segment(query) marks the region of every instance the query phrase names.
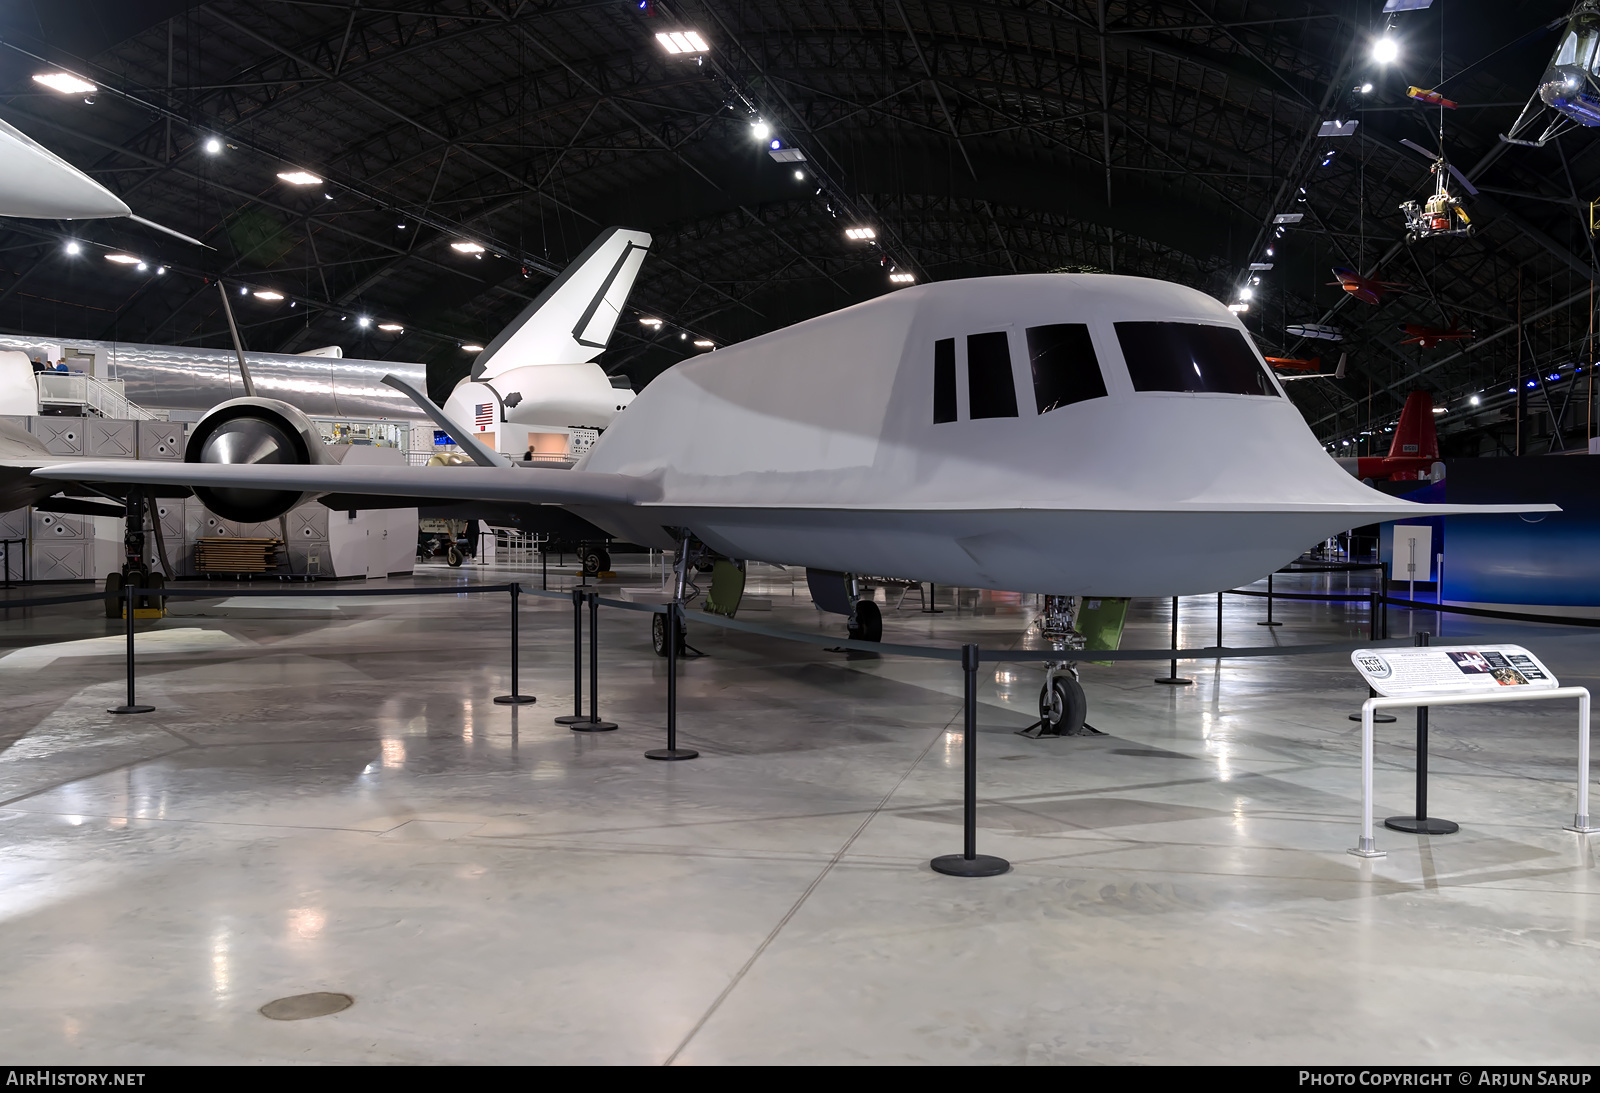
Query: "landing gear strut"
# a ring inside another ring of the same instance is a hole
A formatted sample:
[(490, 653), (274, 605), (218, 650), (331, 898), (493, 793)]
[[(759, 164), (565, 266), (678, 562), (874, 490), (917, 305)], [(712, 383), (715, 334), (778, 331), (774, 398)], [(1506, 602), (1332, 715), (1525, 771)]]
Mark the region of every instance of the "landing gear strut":
[[(127, 601), (122, 590), (130, 586), (158, 590), (165, 589), (165, 575), (158, 571), (152, 571), (146, 553), (147, 544), (144, 527), (147, 508), (143, 489), (134, 486), (128, 492), (125, 504), (125, 561), (120, 571), (108, 574), (105, 583), (105, 606), (107, 619), (122, 619)], [(135, 599), (135, 610), (164, 612), (165, 598), (159, 595), (141, 595)], [(164, 558), (165, 551), (159, 526), (160, 515), (157, 511), (155, 533)]]
[[(1086, 723), (1088, 700), (1079, 680), (1076, 659), (1064, 659), (1047, 663), (1046, 677), (1039, 699), (1040, 720), (1018, 733), (1032, 738), (1106, 735)], [(1077, 597), (1049, 595), (1044, 597), (1044, 608), (1037, 622), (1041, 635), (1053, 649), (1066, 653), (1077, 653), (1084, 649), (1086, 641), (1075, 625), (1079, 601)]]

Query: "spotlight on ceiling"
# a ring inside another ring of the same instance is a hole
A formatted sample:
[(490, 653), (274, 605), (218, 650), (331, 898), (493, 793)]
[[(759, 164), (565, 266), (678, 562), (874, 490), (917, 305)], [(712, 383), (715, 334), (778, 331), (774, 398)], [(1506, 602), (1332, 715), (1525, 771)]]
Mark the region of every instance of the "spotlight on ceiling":
[(1480, 404), (1480, 399), (1478, 395), (1471, 396), (1469, 401), (1471, 405), (1476, 406)]
[(323, 180), (319, 177), (303, 170), (296, 169), (277, 173), (277, 178), (287, 183), (298, 186), (306, 186), (320, 184)]
[(892, 283), (905, 284), (913, 283), (916, 279), (914, 274), (906, 272), (894, 272), (889, 274), (889, 280)]
[(1388, 64), (1397, 60), (1399, 53), (1399, 46), (1396, 40), (1386, 33), (1374, 43), (1372, 50), (1372, 59), (1379, 64)]
[(77, 241), (68, 241), (64, 248), (66, 253), (70, 255), (76, 255), (80, 253), (81, 247)]
[(483, 352), (484, 346), (474, 344), (466, 344), (461, 346), (462, 350), (471, 353)]
[(391, 332), (400, 332), (404, 330), (403, 324), (389, 322), (378, 324), (378, 329), (382, 331)]
[(162, 265), (158, 266), (156, 271), (157, 275), (164, 275), (167, 270), (167, 266)]
[(1228, 305), (1228, 309), (1232, 312), (1237, 314), (1249, 312), (1250, 307), (1249, 303), (1233, 303)]
[(258, 290), (253, 293), (256, 298), (267, 301), (280, 301), (284, 299), (284, 295), (272, 290)]
[(137, 257), (123, 253), (112, 253), (105, 256), (106, 260), (119, 264), (126, 265), (137, 265), (140, 261)]
[(639, 321), (641, 325), (653, 328), (659, 328), (664, 324), (661, 319), (654, 317), (641, 317)]
[(1361, 93), (1365, 94), (1373, 92), (1373, 84), (1369, 82), (1364, 82), (1360, 88)]
[(846, 239), (862, 241), (867, 240), (872, 240), (876, 238), (876, 233), (874, 229), (870, 227), (853, 227), (845, 229)]
[(207, 153), (213, 155), (219, 154), (222, 150), (223, 146), (221, 141), (217, 137), (212, 137), (205, 140), (203, 144), (203, 150)]
[(696, 31), (673, 31), (655, 34), (656, 40), (669, 54), (677, 55), (703, 53), (708, 51), (709, 47), (702, 37)]
[(467, 241), (460, 241), (450, 244), (452, 249), (464, 254), (482, 254), (486, 250), (483, 246), (475, 242)]
[(706, 339), (696, 339), (693, 344), (697, 347), (702, 348), (714, 348), (715, 343), (713, 341)]
[(87, 94), (98, 90), (97, 85), (66, 72), (52, 72), (33, 75), (32, 80), (62, 94)]
[(143, 261), (139, 261), (136, 267), (137, 270), (142, 272), (147, 270), (148, 268), (147, 264)]
[(804, 171), (800, 170), (796, 170), (794, 173), (794, 178), (798, 181), (803, 181), (806, 177)]
[(361, 316), (358, 320), (358, 325), (362, 328), (366, 328), (371, 325), (371, 321), (369, 317), (365, 316)]
[(770, 137), (771, 133), (770, 126), (762, 120), (758, 119), (751, 126), (751, 132), (753, 137), (758, 140), (765, 141)]

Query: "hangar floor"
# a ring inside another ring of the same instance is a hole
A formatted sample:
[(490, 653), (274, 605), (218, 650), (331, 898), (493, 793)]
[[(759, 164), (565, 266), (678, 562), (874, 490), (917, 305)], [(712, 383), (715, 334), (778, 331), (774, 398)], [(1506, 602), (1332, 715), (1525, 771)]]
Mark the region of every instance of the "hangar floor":
[[(8, 712), (0, 743), (0, 1055), (34, 1063), (308, 1062), (813, 1063), (1592, 1062), (1600, 963), (1600, 883), (1586, 839), (1560, 830), (1573, 814), (1574, 716), (1567, 704), (1434, 712), (1432, 802), (1463, 831), (1434, 839), (1379, 830), (1380, 862), (1345, 855), (1357, 835), (1359, 727), (1345, 718), (1363, 695), (1344, 656), (1190, 665), (1191, 688), (1155, 687), (1151, 664), (1084, 668), (1093, 722), (1109, 736), (1039, 742), (1015, 736), (1037, 698), (1037, 670), (1003, 667), (983, 674), (980, 849), (1012, 859), (1010, 875), (973, 881), (932, 874), (927, 859), (960, 849), (960, 678), (948, 664), (863, 656), (698, 628), (691, 639), (710, 656), (684, 664), (679, 722), (699, 761), (663, 765), (641, 757), (662, 741), (664, 664), (649, 653), (642, 614), (602, 614), (602, 709), (622, 730), (585, 736), (550, 723), (571, 706), (569, 606), (524, 600), (524, 686), (540, 703), (517, 711), (489, 701), (508, 689), (504, 598), (329, 599), (191, 601), (141, 635), (141, 717), (106, 715), (122, 698), (117, 625), (81, 607), (12, 612), (0, 625), (0, 677)], [(1016, 645), (1032, 604), (996, 595), (923, 616), (914, 596), (885, 619), (890, 639)], [(1230, 644), (1342, 640), (1358, 635), (1365, 608), (1279, 603), (1280, 630), (1260, 629), (1261, 601), (1230, 598), (1224, 623)], [(1568, 630), (1446, 621), (1446, 640), (1470, 632), (1526, 642), (1568, 683), (1594, 685), (1598, 638)], [(1381, 733), (1378, 815), (1410, 811), (1413, 735), (1408, 715)], [(280, 1023), (256, 1012), (268, 1000), (311, 991), (349, 992), (356, 1004), (334, 1016)], [(762, 577), (775, 624), (833, 628), (775, 570)], [(1126, 646), (1165, 645), (1166, 604), (1142, 603)], [(1185, 645), (1213, 640), (1215, 598), (1185, 600)], [(1280, 591), (1344, 582), (1345, 577), (1280, 577)], [(417, 585), (462, 579), (462, 572), (419, 568)]]

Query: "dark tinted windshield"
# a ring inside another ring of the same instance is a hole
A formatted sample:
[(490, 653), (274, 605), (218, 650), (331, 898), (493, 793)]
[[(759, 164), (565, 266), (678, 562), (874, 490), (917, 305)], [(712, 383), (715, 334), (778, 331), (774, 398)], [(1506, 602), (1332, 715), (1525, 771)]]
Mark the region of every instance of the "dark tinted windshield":
[(1055, 324), (1026, 328), (1026, 338), (1038, 413), (1043, 414), (1063, 406), (1107, 395), (1087, 324)]
[(1236, 329), (1195, 323), (1168, 322), (1119, 322), (1114, 325), (1136, 391), (1199, 392), (1277, 396), (1264, 366), (1241, 333)]

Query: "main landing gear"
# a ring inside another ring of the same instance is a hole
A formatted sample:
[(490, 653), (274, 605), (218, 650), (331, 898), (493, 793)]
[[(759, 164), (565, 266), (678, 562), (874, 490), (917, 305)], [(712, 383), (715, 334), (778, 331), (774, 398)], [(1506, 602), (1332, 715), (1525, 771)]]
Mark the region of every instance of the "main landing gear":
[(855, 603), (855, 612), (847, 620), (847, 632), (850, 639), (869, 642), (881, 642), (883, 631), (882, 613), (874, 600), (860, 600)]

